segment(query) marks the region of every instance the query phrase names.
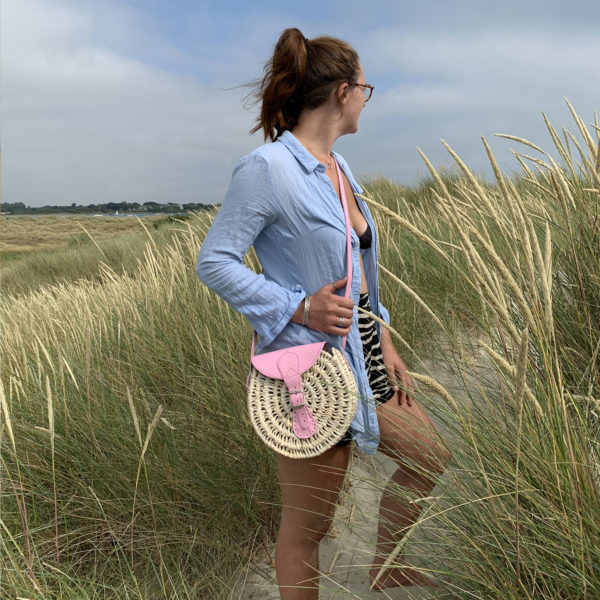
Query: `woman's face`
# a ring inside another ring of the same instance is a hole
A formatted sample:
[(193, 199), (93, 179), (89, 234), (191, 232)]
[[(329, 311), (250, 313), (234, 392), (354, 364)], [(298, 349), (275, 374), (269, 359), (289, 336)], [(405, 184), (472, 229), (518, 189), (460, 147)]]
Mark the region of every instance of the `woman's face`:
[[(343, 114), (344, 126), (344, 133), (355, 133), (358, 129), (358, 119), (365, 104), (363, 89), (359, 86), (355, 85), (351, 85), (347, 89)], [(359, 61), (359, 74), (354, 83), (366, 84), (364, 73), (362, 66)]]

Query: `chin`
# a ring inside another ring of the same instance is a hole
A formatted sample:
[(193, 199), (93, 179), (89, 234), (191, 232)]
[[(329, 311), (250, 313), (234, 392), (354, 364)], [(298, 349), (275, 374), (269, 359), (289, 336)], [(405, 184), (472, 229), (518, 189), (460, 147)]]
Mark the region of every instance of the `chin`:
[(343, 131), (342, 135), (349, 134), (353, 134), (357, 132), (358, 130), (358, 124), (355, 124), (350, 126)]

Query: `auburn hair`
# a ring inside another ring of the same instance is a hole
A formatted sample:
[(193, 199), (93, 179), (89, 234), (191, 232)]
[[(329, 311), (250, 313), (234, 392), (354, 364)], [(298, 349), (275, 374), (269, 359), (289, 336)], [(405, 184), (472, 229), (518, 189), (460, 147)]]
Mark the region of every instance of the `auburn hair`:
[(354, 83), (359, 74), (359, 58), (357, 52), (345, 41), (330, 36), (322, 36), (309, 40), (296, 28), (288, 28), (283, 31), (275, 46), (273, 55), (265, 65), (263, 79), (254, 83), (255, 91), (251, 93), (262, 106), (256, 125), (249, 133), (254, 133), (262, 129), (265, 141), (269, 138), (274, 141), (286, 130), (291, 130), (296, 125), (298, 117), (303, 108), (316, 108), (327, 101), (331, 93), (340, 83)]

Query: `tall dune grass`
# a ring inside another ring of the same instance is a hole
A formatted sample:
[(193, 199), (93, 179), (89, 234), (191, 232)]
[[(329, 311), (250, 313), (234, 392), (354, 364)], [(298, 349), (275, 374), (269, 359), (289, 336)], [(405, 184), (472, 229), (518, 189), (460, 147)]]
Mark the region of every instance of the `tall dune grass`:
[(83, 282), (48, 287), (24, 297), (3, 299), (3, 403), (2, 588), (10, 597), (63, 598), (101, 597), (106, 598), (221, 597), (222, 590), (259, 542), (271, 532), (276, 489), (271, 485), (273, 460), (247, 427), (242, 393), (249, 331), (242, 319), (200, 285), (193, 271), (203, 225), (198, 219), (196, 232), (184, 224), (176, 240), (162, 249), (149, 242), (135, 276), (118, 275), (105, 266), (102, 285)]
[[(407, 502), (418, 502), (427, 507), (418, 526), (397, 544), (406, 550), (410, 535), (420, 527), (422, 538), (414, 537), (406, 558), (425, 563), (422, 569), (439, 574), (447, 598), (557, 599), (600, 598), (600, 155), (597, 120), (589, 130), (572, 108), (580, 140), (564, 129), (563, 142), (548, 123), (561, 162), (524, 139), (506, 136), (538, 153), (535, 158), (513, 153), (523, 166), (523, 175), (514, 181), (502, 175), (486, 140), (484, 145), (496, 177), (495, 185), (483, 184), (446, 144), (463, 177), (448, 184), (423, 154), (433, 180), (425, 204), (387, 196), (376, 189), (365, 197), (388, 226), (383, 248), (412, 246), (411, 256), (434, 252), (443, 272), (455, 283), (455, 297), (446, 299), (455, 315), (463, 315), (469, 337), (482, 351), (478, 360), (468, 357), (454, 331), (449, 331), (450, 351), (438, 356), (463, 384), (456, 398), (414, 369), (418, 398), (443, 426), (454, 461), (431, 498), (415, 498), (402, 489), (395, 490)], [(403, 280), (410, 288), (396, 286), (398, 295), (420, 297), (439, 311), (442, 306), (431, 270), (416, 277), (404, 256), (392, 280)], [(446, 402), (434, 401), (430, 391), (436, 390)], [(479, 305), (469, 319), (466, 308), (474, 308), (474, 299)], [(395, 567), (393, 558), (385, 567)]]
[[(588, 129), (574, 113), (582, 144), (568, 132), (556, 137), (560, 162), (523, 141), (534, 160), (515, 153), (523, 165), (523, 176), (510, 180), (496, 169), (496, 183), (483, 183), (455, 156), (459, 173), (441, 177), (430, 164), (431, 181), (411, 190), (381, 179), (365, 185), (381, 238), (382, 300), (390, 310), (397, 348), (413, 374), (417, 398), (442, 425), (453, 458), (451, 469), (429, 499), (406, 498), (426, 506), (417, 529), (425, 533), (422, 541), (411, 531), (402, 543), (442, 577), (444, 598), (594, 599), (600, 588), (600, 363), (600, 175), (597, 123)], [(254, 436), (247, 420), (244, 396), (251, 331), (245, 320), (199, 283), (193, 268), (209, 219), (197, 214), (163, 245), (149, 238), (137, 269), (123, 274), (105, 263), (100, 282), (68, 281), (2, 300), (2, 592), (8, 597), (47, 598), (228, 598), (240, 568), (275, 535), (279, 500), (274, 456)], [(455, 371), (463, 389), (447, 391), (423, 365), (426, 356)], [(247, 255), (248, 265), (258, 267), (254, 254)]]

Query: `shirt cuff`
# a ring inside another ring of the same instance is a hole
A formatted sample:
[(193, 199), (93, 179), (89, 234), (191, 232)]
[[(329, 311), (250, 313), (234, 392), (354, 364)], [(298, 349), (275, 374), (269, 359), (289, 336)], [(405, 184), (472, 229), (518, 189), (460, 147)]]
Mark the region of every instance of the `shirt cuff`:
[(283, 313), (280, 319), (274, 326), (269, 329), (263, 328), (259, 323), (255, 328), (259, 335), (261, 340), (261, 347), (270, 345), (289, 322), (296, 311), (300, 303), (306, 296), (306, 291), (303, 289), (298, 289), (295, 291), (287, 291), (290, 296), (289, 304)]

